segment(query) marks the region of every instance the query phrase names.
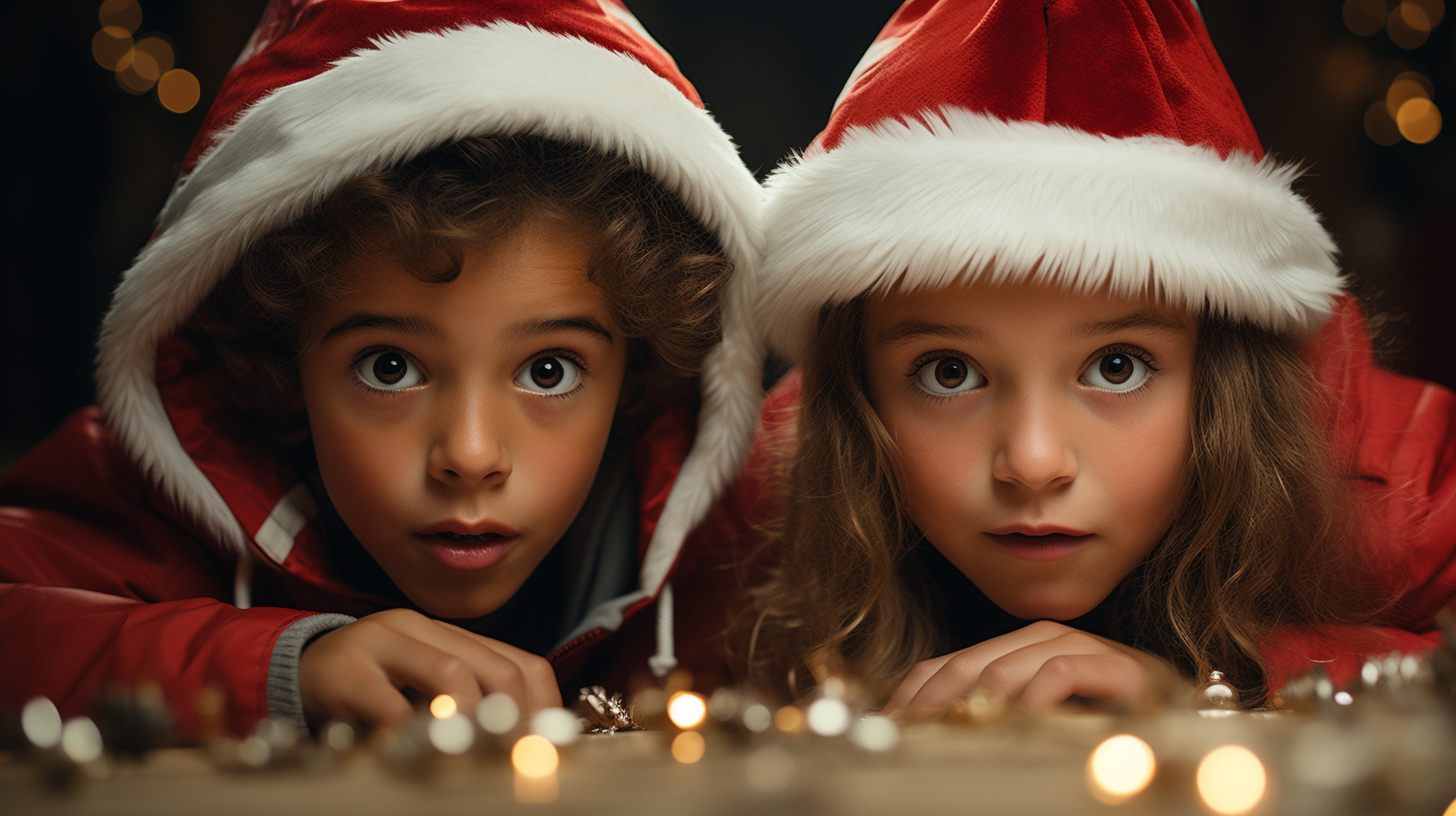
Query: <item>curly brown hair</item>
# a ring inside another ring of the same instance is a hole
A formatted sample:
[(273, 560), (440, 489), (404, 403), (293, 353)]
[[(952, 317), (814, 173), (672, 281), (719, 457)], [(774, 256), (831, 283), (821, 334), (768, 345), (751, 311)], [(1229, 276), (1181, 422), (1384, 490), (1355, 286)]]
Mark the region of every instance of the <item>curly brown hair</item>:
[(310, 212), (253, 243), (184, 327), (183, 334), (228, 369), (234, 417), (247, 426), (282, 442), (300, 439), (308, 423), (300, 407), (298, 361), (311, 316), (347, 290), (351, 262), (367, 254), (385, 253), (422, 281), (445, 283), (459, 276), (466, 246), (502, 239), (532, 219), (547, 218), (567, 226), (590, 249), (588, 278), (604, 293), (619, 331), (629, 339), (629, 367), (619, 424), (646, 421), (653, 408), (671, 399), (694, 400), (702, 360), (721, 338), (720, 293), (734, 268), (713, 236), (676, 196), (625, 157), (537, 136), (474, 136), (428, 151), (406, 162), (350, 180)]
[[(1237, 684), (1247, 705), (1264, 702), (1266, 666), (1259, 647), (1273, 626), (1366, 623), (1388, 606), (1389, 595), (1370, 580), (1349, 492), (1316, 409), (1324, 395), (1293, 338), (1206, 312), (1198, 320), (1189, 488), (1174, 522), (1152, 554), (1112, 593), (1114, 638), (1167, 659), (1191, 680), (1216, 667)], [(867, 296), (822, 309), (815, 338), (801, 365), (803, 380), (795, 448), (783, 455), (784, 515), (768, 546), (780, 556), (775, 576), (758, 591), (756, 637), (749, 664), (761, 684), (793, 698), (825, 670), (847, 671), (882, 700), (916, 663), (951, 648), (931, 600), (931, 580), (912, 553), (921, 536), (906, 513), (899, 453), (867, 397), (864, 345)]]

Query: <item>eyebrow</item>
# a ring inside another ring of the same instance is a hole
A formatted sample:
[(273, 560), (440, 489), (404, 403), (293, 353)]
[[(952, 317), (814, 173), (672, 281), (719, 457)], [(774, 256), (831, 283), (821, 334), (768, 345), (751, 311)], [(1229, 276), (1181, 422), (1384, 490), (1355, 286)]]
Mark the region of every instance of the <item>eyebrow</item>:
[(1182, 334), (1189, 331), (1185, 323), (1157, 310), (1151, 309), (1144, 309), (1110, 320), (1084, 323), (1075, 328), (1072, 333), (1073, 337), (1082, 338), (1113, 333), (1130, 329), (1145, 329), (1168, 333)]
[(442, 340), (445, 336), (434, 324), (416, 317), (361, 312), (352, 314), (337, 323), (324, 334), (321, 343), (327, 343), (340, 336), (360, 331), (376, 329), (390, 329), (436, 341)]
[[(376, 329), (390, 329), (418, 336), (437, 342), (444, 340), (444, 335), (437, 326), (422, 318), (372, 313), (354, 313), (343, 319), (326, 332), (321, 342), (326, 343), (340, 336), (360, 331)], [(614, 346), (615, 342), (613, 335), (599, 320), (587, 315), (570, 316), (524, 321), (510, 327), (509, 334), (513, 340), (529, 339), (562, 330), (580, 331), (598, 335)]]
[(513, 325), (510, 329), (510, 336), (516, 340), (529, 339), (563, 330), (581, 331), (598, 335), (605, 339), (609, 345), (615, 346), (613, 334), (599, 320), (587, 315), (568, 316), (526, 321)]
[(965, 341), (984, 341), (988, 339), (984, 331), (972, 326), (960, 324), (942, 324), (910, 319), (906, 319), (897, 323), (878, 334), (874, 342), (882, 346), (898, 344), (924, 337), (940, 337)]

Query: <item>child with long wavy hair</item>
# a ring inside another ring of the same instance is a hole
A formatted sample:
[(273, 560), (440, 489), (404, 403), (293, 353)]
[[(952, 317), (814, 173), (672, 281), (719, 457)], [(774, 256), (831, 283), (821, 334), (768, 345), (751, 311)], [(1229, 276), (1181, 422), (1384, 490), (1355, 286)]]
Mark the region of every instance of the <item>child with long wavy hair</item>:
[(1456, 478), (1449, 469), (1456, 404), (1447, 390), (1375, 370), (1357, 303), (1343, 291), (1331, 241), (1310, 206), (1289, 187), (1297, 173), (1267, 160), (1195, 9), (1183, 0), (1000, 0), (996, 2), (908, 2), (895, 14), (850, 79), (828, 125), (805, 154), (770, 177), (761, 319), (773, 346), (798, 366), (771, 396), (767, 411), (797, 423), (782, 475), (783, 513), (774, 537), (777, 572), (761, 590), (750, 656), (761, 682), (798, 695), (827, 671), (854, 675), (890, 710), (942, 707), (975, 688), (1047, 707), (1074, 697), (1127, 702), (1219, 671), (1256, 705), (1292, 673), (1319, 664), (1344, 678), (1366, 653), (1429, 649), (1438, 639), (1433, 618), (1456, 589)]

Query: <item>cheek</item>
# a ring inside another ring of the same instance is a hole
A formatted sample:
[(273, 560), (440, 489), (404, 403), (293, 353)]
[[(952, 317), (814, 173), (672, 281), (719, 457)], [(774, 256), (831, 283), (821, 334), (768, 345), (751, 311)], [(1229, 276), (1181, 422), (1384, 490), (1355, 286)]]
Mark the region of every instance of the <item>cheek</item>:
[(908, 406), (886, 406), (878, 415), (895, 441), (904, 478), (904, 500), (912, 520), (924, 531), (937, 530), (952, 522), (958, 523), (974, 511), (973, 491), (968, 481), (973, 475), (968, 463), (985, 461), (987, 455), (978, 449), (978, 437), (963, 426), (942, 425), (920, 412), (905, 410)]

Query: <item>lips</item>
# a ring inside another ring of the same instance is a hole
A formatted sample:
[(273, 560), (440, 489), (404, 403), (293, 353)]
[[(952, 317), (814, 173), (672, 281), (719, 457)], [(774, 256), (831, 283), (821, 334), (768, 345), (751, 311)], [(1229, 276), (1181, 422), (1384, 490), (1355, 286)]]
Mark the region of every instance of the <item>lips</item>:
[(430, 555), (442, 564), (453, 569), (468, 570), (484, 569), (500, 561), (508, 552), (518, 536), (517, 532), (505, 526), (488, 520), (472, 523), (455, 520), (449, 520), (417, 535)]
[(1014, 557), (1031, 561), (1054, 561), (1070, 556), (1093, 538), (1092, 534), (1077, 529), (1051, 525), (1024, 525), (1018, 524), (1001, 527), (984, 533), (987, 537)]

